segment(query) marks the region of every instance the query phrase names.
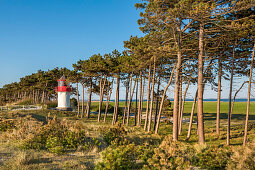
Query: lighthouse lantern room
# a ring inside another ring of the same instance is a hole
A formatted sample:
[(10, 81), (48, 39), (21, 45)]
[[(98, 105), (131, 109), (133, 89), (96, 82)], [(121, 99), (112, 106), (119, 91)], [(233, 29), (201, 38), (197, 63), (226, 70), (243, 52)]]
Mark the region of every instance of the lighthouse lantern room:
[(58, 105), (57, 109), (60, 110), (72, 110), (72, 108), (70, 106), (70, 93), (72, 89), (70, 85), (68, 84), (70, 83), (67, 83), (65, 76), (63, 76), (58, 80), (56, 81), (58, 81), (58, 85), (55, 89), (55, 90), (58, 94)]

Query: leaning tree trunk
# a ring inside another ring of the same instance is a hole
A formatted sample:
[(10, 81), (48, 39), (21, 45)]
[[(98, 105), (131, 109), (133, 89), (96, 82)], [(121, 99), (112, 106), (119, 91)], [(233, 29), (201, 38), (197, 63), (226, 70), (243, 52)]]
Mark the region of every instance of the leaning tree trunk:
[(179, 124), (180, 122), (179, 129), (179, 135), (181, 135), (182, 128), (182, 124), (183, 120), (182, 122), (183, 117), (183, 113), (184, 109), (185, 100), (188, 88), (189, 88), (189, 86), (191, 78), (189, 78), (186, 89), (185, 90), (183, 97), (182, 108), (181, 109), (180, 120)]
[(91, 103), (92, 89), (93, 83), (92, 85), (93, 81), (92, 83), (92, 78), (90, 78), (90, 83), (89, 94), (88, 99), (87, 106), (86, 110), (87, 108), (86, 115), (87, 113), (87, 118), (91, 117), (90, 116)]
[(231, 108), (231, 114), (230, 112), (231, 116), (233, 112), (233, 109), (235, 101), (237, 95), (246, 83), (248, 83), (248, 81), (247, 81), (243, 82), (243, 83), (240, 87), (236, 92), (234, 95)]
[(230, 84), (229, 93), (229, 107), (228, 116), (228, 120), (227, 135), (227, 145), (230, 145), (230, 128), (231, 124), (230, 126), (231, 122), (231, 104), (232, 94), (233, 78), (234, 65), (235, 53), (235, 46), (234, 44), (233, 51), (232, 61), (231, 72)]
[(173, 76), (176, 65), (175, 65), (172, 70), (170, 77), (170, 78), (167, 85), (164, 90), (161, 101), (159, 111), (158, 118), (155, 130), (155, 134), (158, 134), (159, 127), (161, 115), (163, 109), (163, 105), (164, 103), (165, 97), (167, 90), (170, 85), (172, 81)]
[(111, 84), (111, 88), (110, 86), (109, 88), (110, 84), (108, 80), (108, 85), (107, 96), (107, 100), (105, 108), (104, 122), (106, 122), (107, 115), (108, 109), (109, 104), (112, 91), (113, 85), (113, 81)]
[(151, 95), (150, 110), (149, 114), (148, 129), (147, 131), (150, 132), (151, 128), (152, 118), (153, 105), (154, 95), (154, 89), (155, 81), (156, 67), (156, 59), (154, 56), (154, 64), (153, 73), (152, 82)]
[(250, 102), (250, 100), (251, 86), (252, 74), (253, 68), (254, 56), (255, 46), (255, 42), (254, 44), (252, 56), (251, 63), (250, 73), (249, 80), (248, 92), (247, 103), (247, 109), (246, 116), (245, 127), (244, 136), (243, 145), (245, 146), (247, 142), (248, 125), (249, 114)]
[(200, 145), (204, 144), (205, 143), (204, 130), (203, 110), (203, 63), (204, 45), (204, 27), (202, 23), (200, 24), (199, 35), (199, 48), (198, 65), (198, 95), (197, 108), (198, 126), (198, 141)]
[(147, 128), (148, 118), (149, 108), (150, 94), (150, 83), (151, 69), (151, 63), (149, 67), (148, 79), (148, 83), (147, 96), (147, 100), (146, 115), (144, 127), (145, 132)]
[(216, 126), (216, 131), (217, 135), (220, 135), (220, 105), (221, 101), (220, 103), (221, 95), (221, 83), (222, 69), (221, 56), (219, 56), (218, 61), (219, 70), (218, 77), (218, 87), (217, 102), (217, 111)]
[(194, 110), (195, 112), (196, 101), (197, 99), (198, 89), (195, 94), (195, 95), (192, 107), (190, 118), (189, 126), (188, 130), (187, 139), (185, 140), (189, 140), (190, 136), (191, 136), (191, 132), (193, 120)]
[(128, 79), (126, 84), (126, 88), (125, 101), (125, 106), (123, 116), (123, 126), (125, 123), (125, 121), (127, 109), (127, 105), (128, 97), (129, 89), (130, 77), (129, 79), (130, 76), (130, 72), (128, 75)]
[(76, 83), (77, 91), (77, 108), (78, 114), (77, 112), (77, 117), (79, 117), (80, 111), (80, 107), (79, 109), (80, 104), (79, 99), (79, 93), (78, 86), (78, 82)]
[(100, 90), (100, 95), (99, 108), (98, 119), (98, 123), (100, 121), (102, 104), (104, 96), (104, 89), (106, 81), (106, 77), (105, 76), (104, 81), (102, 87), (102, 89), (100, 86), (101, 92)]

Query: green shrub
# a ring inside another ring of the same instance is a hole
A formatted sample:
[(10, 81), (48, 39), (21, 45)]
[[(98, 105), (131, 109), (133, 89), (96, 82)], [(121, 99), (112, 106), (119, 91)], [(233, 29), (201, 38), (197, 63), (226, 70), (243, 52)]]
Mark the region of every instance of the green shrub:
[(1, 121), (0, 119), (0, 131), (4, 132), (10, 129), (13, 129), (15, 127), (14, 122), (15, 121), (11, 121), (5, 120), (7, 121)]
[(62, 153), (63, 153), (64, 149), (63, 145), (61, 141), (58, 137), (48, 137), (46, 141), (46, 147), (50, 152), (59, 154)]
[(234, 169), (255, 169), (255, 139), (253, 142), (244, 147), (243, 146), (239, 147), (236, 148), (231, 156), (230, 161), (227, 167), (227, 169), (231, 170)]
[(137, 156), (136, 148), (134, 144), (130, 144), (128, 145), (121, 145), (115, 148), (109, 147), (104, 151), (101, 153), (101, 157), (102, 161), (97, 163), (95, 169), (136, 169), (135, 165)]
[(38, 131), (33, 137), (26, 140), (24, 142), (21, 147), (24, 149), (34, 149), (38, 150), (43, 149), (47, 149), (51, 152), (56, 153), (61, 153), (63, 152), (67, 149), (77, 149), (79, 145), (80, 146), (86, 146), (91, 140), (87, 138), (84, 131), (80, 129), (76, 129), (76, 131), (70, 131), (67, 126), (67, 125), (62, 124), (56, 120), (56, 118), (52, 119), (49, 123), (45, 125), (40, 129)]
[[(92, 111), (99, 112), (99, 104), (95, 105), (92, 105), (91, 108)], [(113, 107), (110, 103), (108, 106), (108, 108), (107, 112), (109, 113), (113, 113), (114, 109), (114, 105)], [(105, 112), (106, 107), (106, 103), (102, 103), (101, 112)], [(119, 107), (119, 112), (121, 112), (122, 111)]]
[(112, 141), (116, 140), (120, 141), (124, 140), (124, 135), (128, 134), (127, 133), (125, 129), (123, 128), (125, 127), (123, 127), (118, 124), (118, 125), (112, 128), (110, 128), (110, 130), (104, 134), (103, 138), (105, 142), (109, 145), (110, 145)]
[(70, 101), (71, 105), (75, 107), (78, 105), (77, 99), (75, 98), (71, 98)]
[(171, 136), (167, 136), (162, 142), (159, 147), (154, 149), (155, 154), (153, 155), (151, 159), (148, 159), (148, 161), (149, 165), (144, 167), (146, 168), (153, 169), (185, 169), (190, 168), (191, 164), (194, 154), (194, 149), (190, 146), (181, 142), (176, 142), (172, 141), (172, 137)]
[(227, 165), (231, 155), (231, 150), (228, 148), (224, 148), (216, 146), (206, 146), (203, 148), (198, 150), (193, 160), (193, 165), (197, 166), (204, 169), (204, 168), (209, 169), (225, 169)]
[(49, 101), (45, 103), (48, 109), (49, 108), (56, 108), (58, 105), (57, 101)]

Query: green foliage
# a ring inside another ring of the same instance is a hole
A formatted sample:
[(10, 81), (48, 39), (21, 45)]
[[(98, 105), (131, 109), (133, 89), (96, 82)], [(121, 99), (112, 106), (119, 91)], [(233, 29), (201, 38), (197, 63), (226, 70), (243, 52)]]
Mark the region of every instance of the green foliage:
[(167, 136), (162, 142), (159, 147), (154, 149), (155, 154), (153, 155), (151, 159), (148, 159), (149, 165), (145, 168), (164, 169), (187, 169), (195, 166), (204, 169), (225, 169), (229, 161), (232, 151), (227, 147), (224, 148), (216, 146), (194, 146), (186, 143), (180, 142), (176, 142), (172, 141), (172, 136)]
[(152, 158), (148, 160), (149, 164), (148, 166), (144, 166), (147, 168), (160, 169), (186, 169), (190, 167), (194, 154), (194, 149), (190, 146), (181, 142), (176, 142), (172, 141), (172, 137), (171, 136), (167, 136), (162, 142), (159, 147), (154, 149), (155, 154), (152, 157)]
[(89, 138), (87, 138), (84, 131), (80, 129), (77, 129), (74, 131), (69, 130), (67, 127), (59, 122), (54, 118), (53, 120), (48, 123), (48, 124), (43, 126), (33, 137), (26, 140), (25, 141), (21, 147), (25, 149), (34, 149), (38, 150), (43, 149), (47, 149), (51, 152), (56, 153), (62, 153), (67, 149), (77, 149), (79, 145), (80, 146), (85, 146), (85, 149), (88, 144), (90, 141), (89, 145), (93, 144), (98, 145), (100, 145), (98, 141), (91, 143)]
[(103, 138), (105, 142), (109, 145), (111, 144), (111, 142), (115, 140), (122, 141), (124, 140), (124, 135), (128, 134), (127, 133), (125, 129), (123, 129), (125, 128), (119, 125), (116, 126), (112, 128), (110, 128), (110, 130), (104, 134)]
[(13, 121), (1, 121), (0, 119), (0, 131), (4, 132), (10, 129), (13, 129), (15, 126)]
[(48, 101), (46, 104), (47, 108), (56, 108), (58, 104), (57, 101)]
[(76, 106), (75, 107), (79, 104), (78, 103), (76, 98), (72, 98), (71, 97), (70, 102), (72, 105), (72, 106)]
[(128, 145), (121, 145), (115, 148), (109, 147), (104, 151), (101, 153), (101, 157), (102, 161), (97, 164), (95, 168), (96, 169), (134, 169), (135, 167), (136, 160), (137, 156), (136, 148), (134, 144), (130, 144)]
[(153, 154), (153, 147), (152, 147), (148, 145), (136, 145), (133, 143), (129, 143), (129, 141), (125, 140), (124, 141), (115, 143), (115, 139), (110, 146), (105, 150), (101, 153), (101, 162), (100, 162), (96, 165), (96, 169), (142, 169), (144, 165), (148, 165), (148, 158), (150, 158)]
[[(92, 111), (99, 112), (99, 104), (95, 104), (97, 105), (92, 105), (91, 108)], [(113, 113), (114, 109), (114, 105), (113, 107), (110, 103), (108, 106), (108, 108), (107, 112), (109, 113)], [(102, 103), (101, 112), (105, 112), (106, 108), (106, 104), (104, 103)]]
[(204, 169), (204, 168), (209, 169), (225, 169), (227, 165), (231, 155), (231, 151), (229, 148), (225, 147), (225, 148), (214, 146), (205, 146), (204, 148), (198, 149), (198, 150), (194, 158), (193, 159), (193, 165), (197, 166)]
[(234, 169), (255, 169), (255, 139), (253, 142), (249, 144), (245, 147), (241, 146), (242, 147), (236, 147), (238, 148), (234, 149), (234, 152), (231, 157), (231, 161), (229, 163), (227, 167), (227, 169), (231, 170)]
[(58, 154), (63, 153), (64, 149), (64, 147), (62, 143), (58, 137), (48, 137), (46, 141), (46, 147), (50, 152)]

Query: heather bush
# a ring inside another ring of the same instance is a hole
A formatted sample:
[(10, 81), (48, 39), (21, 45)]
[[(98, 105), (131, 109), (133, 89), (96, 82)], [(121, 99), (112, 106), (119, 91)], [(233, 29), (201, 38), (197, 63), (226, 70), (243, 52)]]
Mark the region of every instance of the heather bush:
[(56, 120), (56, 118), (52, 119), (48, 123), (40, 128), (37, 133), (30, 138), (26, 139), (21, 146), (21, 148), (26, 149), (37, 149), (35, 150), (46, 149), (50, 151), (50, 152), (57, 153), (57, 154), (62, 153), (68, 149), (77, 149), (80, 145), (84, 150), (87, 148), (91, 147), (91, 145), (95, 145), (98, 146), (101, 144), (96, 140), (91, 139), (87, 137), (86, 137), (85, 133), (79, 126), (78, 128), (76, 122), (73, 127), (70, 127), (70, 126), (66, 121), (60, 122)]
[(104, 134), (103, 138), (105, 142), (109, 145), (111, 144), (111, 142), (115, 140), (115, 142), (118, 141), (119, 141), (119, 142), (124, 140), (124, 136), (128, 133), (127, 132), (124, 127), (123, 127), (119, 124), (118, 124), (114, 127), (112, 129), (111, 127), (109, 131)]
[(210, 146), (197, 146), (196, 149), (196, 155), (195, 155), (192, 163), (194, 164), (192, 165), (205, 169), (225, 169), (227, 165), (230, 158), (232, 152), (231, 152), (230, 148), (226, 147)]
[(4, 132), (10, 129), (13, 129), (15, 127), (14, 122), (15, 121), (5, 120), (0, 120), (0, 131)]
[(128, 145), (121, 145), (117, 147), (109, 147), (101, 153), (101, 162), (98, 162), (95, 169), (135, 169), (135, 164), (137, 156), (136, 147), (134, 144), (130, 144)]
[(227, 169), (231, 170), (234, 169), (255, 169), (255, 139), (253, 142), (249, 144), (245, 147), (242, 146), (235, 148), (233, 153), (230, 159), (230, 161), (227, 167)]
[(154, 169), (185, 169), (190, 167), (191, 165), (194, 154), (194, 149), (189, 145), (185, 144), (181, 142), (176, 142), (172, 141), (172, 137), (171, 136), (167, 136), (162, 142), (159, 147), (154, 149), (154, 155), (149, 159), (148, 160), (149, 165), (147, 165), (143, 168)]

